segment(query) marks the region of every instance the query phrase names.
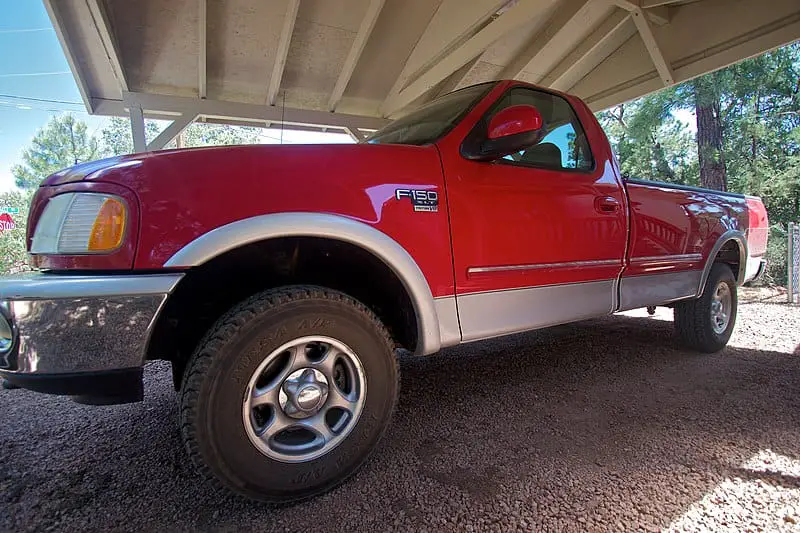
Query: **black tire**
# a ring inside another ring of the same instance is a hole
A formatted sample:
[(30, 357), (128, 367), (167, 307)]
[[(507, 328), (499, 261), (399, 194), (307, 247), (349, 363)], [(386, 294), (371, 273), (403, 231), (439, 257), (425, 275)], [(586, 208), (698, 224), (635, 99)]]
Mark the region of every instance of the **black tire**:
[[(201, 342), (187, 365), (180, 393), (180, 423), (182, 438), (189, 456), (200, 472), (214, 483), (249, 498), (270, 503), (287, 503), (316, 496), (342, 483), (361, 466), (387, 429), (396, 403), (399, 389), (399, 372), (388, 332), (375, 315), (361, 303), (340, 292), (314, 286), (291, 286), (267, 291), (256, 295), (237, 305), (219, 319)], [(268, 354), (294, 339), (309, 335), (327, 336), (342, 342), (359, 355), (367, 385), (363, 409), (348, 436), (326, 454), (306, 462), (294, 463), (281, 462), (261, 453), (248, 438), (242, 418), (243, 400), (251, 376)]]
[[(684, 346), (693, 350), (705, 353), (714, 353), (723, 349), (727, 344), (732, 334), (736, 321), (738, 302), (736, 281), (733, 272), (727, 264), (715, 263), (711, 269), (703, 292), (700, 298), (679, 303), (674, 306), (674, 318), (675, 330), (679, 339)], [(720, 283), (726, 283), (730, 291), (732, 306), (727, 325), (724, 330), (718, 333), (714, 328), (711, 315), (712, 307), (712, 299), (717, 288)]]

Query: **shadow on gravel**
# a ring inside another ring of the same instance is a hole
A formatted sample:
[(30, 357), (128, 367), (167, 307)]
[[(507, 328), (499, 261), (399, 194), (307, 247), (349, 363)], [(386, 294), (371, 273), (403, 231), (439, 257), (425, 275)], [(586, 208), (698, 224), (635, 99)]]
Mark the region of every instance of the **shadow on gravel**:
[(88, 407), (23, 391), (0, 391), (5, 420), (0, 429), (0, 530), (51, 529), (87, 531), (261, 530), (381, 531), (391, 529), (463, 530), (467, 523), (479, 529), (539, 528), (584, 530), (588, 528), (621, 529), (665, 527), (727, 476), (745, 476), (798, 487), (798, 479), (742, 470), (742, 464), (762, 449), (800, 459), (800, 358), (786, 353), (729, 348), (714, 356), (685, 352), (673, 343), (672, 323), (644, 318), (612, 317), (451, 349), (435, 357), (402, 359), (402, 392), (395, 419), (381, 447), (355, 477), (341, 488), (309, 502), (282, 508), (270, 508), (211, 492), (188, 464), (175, 426), (176, 408), (168, 365), (148, 366), (145, 403), (114, 407)]

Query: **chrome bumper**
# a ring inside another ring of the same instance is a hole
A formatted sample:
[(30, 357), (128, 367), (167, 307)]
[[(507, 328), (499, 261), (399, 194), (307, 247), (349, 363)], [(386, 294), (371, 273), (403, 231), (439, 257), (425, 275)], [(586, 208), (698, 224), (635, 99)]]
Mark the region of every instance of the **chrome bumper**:
[[(0, 341), (0, 375), (24, 387), (49, 392), (48, 387), (36, 387), (35, 383), (54, 383), (60, 386), (49, 387), (56, 394), (80, 395), (85, 393), (64, 384), (64, 380), (85, 383), (88, 374), (101, 375), (128, 370), (141, 371), (150, 334), (160, 309), (184, 274), (169, 274), (97, 276), (31, 273), (22, 275), (0, 278), (0, 326), (4, 320), (10, 327), (0, 329), (12, 338), (7, 342)], [(60, 375), (65, 379), (58, 384)]]

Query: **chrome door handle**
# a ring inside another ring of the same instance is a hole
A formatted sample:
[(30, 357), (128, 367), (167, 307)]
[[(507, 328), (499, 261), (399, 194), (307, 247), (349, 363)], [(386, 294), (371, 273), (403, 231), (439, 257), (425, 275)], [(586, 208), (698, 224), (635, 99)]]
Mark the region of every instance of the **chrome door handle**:
[(616, 198), (609, 196), (603, 197), (597, 197), (595, 200), (595, 207), (598, 212), (603, 213), (615, 213), (619, 211), (620, 207), (620, 202)]

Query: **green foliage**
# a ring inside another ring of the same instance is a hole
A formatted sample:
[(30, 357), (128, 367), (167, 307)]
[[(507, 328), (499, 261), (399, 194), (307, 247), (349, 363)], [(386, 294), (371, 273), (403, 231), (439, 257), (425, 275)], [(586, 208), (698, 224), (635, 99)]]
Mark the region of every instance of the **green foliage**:
[[(184, 147), (194, 147), (228, 145), (253, 144), (257, 143), (261, 132), (260, 128), (201, 123), (195, 122), (187, 127), (182, 134)], [(130, 123), (129, 118), (113, 117), (108, 127), (104, 128), (101, 133), (103, 150), (109, 155), (122, 155), (134, 152)], [(156, 138), (162, 129), (158, 122), (150, 120), (145, 120), (145, 135), (148, 143)], [(173, 140), (164, 148), (175, 148), (177, 141)]]
[(203, 123), (193, 123), (183, 131), (184, 147), (191, 147), (252, 144), (257, 143), (261, 132), (260, 128), (235, 126)]
[(17, 186), (23, 189), (35, 189), (42, 180), (51, 174), (63, 169), (80, 163), (94, 160), (100, 157), (99, 149), (97, 140), (88, 134), (86, 124), (76, 119), (70, 113), (52, 117), (46, 126), (39, 130), (32, 141), (31, 146), (23, 151), (22, 164), (14, 165), (11, 170)]
[[(115, 156), (129, 154), (134, 152), (133, 140), (130, 122), (129, 118), (113, 117), (109, 120), (109, 125), (101, 131), (102, 146), (106, 155)], [(160, 130), (158, 125), (155, 121), (145, 120), (145, 137), (148, 142), (152, 141), (158, 134)]]
[(16, 191), (0, 194), (0, 207), (18, 208), (20, 213), (11, 215), (16, 225), (15, 229), (11, 230), (0, 231), (0, 274), (9, 274), (27, 270), (30, 270), (25, 244), (26, 224), (30, 201), (33, 193), (32, 189), (22, 191)]
[(672, 114), (677, 97), (674, 89), (667, 89), (597, 114), (599, 119), (617, 152), (623, 174), (633, 177), (689, 184), (697, 184), (697, 156), (693, 136), (686, 126)]
[(787, 281), (787, 255), (788, 251), (787, 232), (786, 228), (779, 224), (774, 224), (770, 228), (768, 244), (766, 256), (767, 262), (767, 269), (759, 283), (770, 285), (784, 285)]
[[(786, 223), (800, 221), (800, 44), (796, 43), (680, 85), (601, 112), (598, 116), (617, 152), (623, 173), (637, 177), (695, 185), (699, 184), (699, 167), (695, 132), (675, 118), (675, 112), (682, 110), (694, 112), (697, 104), (714, 105), (718, 102), (723, 144), (722, 158), (725, 163), (728, 190), (760, 196), (765, 203), (772, 225), (769, 244), (767, 282), (786, 283)], [(710, 101), (695, 101), (698, 95)]]
[(729, 90), (723, 95), (722, 119), (725, 126), (725, 143), (730, 189), (763, 197), (772, 222), (784, 223), (800, 219), (800, 95), (800, 45), (794, 44), (726, 69)]

